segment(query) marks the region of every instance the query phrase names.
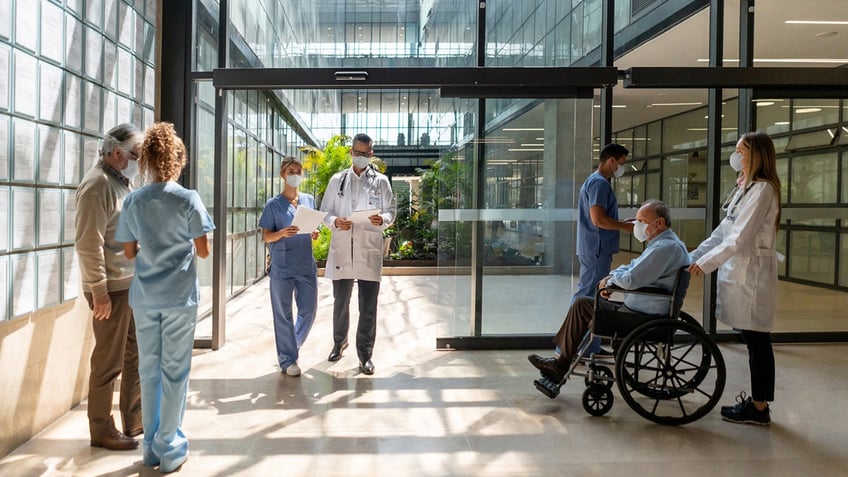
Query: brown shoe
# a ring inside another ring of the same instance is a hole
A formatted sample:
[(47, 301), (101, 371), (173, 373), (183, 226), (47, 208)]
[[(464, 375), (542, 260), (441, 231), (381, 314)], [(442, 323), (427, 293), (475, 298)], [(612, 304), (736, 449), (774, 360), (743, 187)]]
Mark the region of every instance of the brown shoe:
[(544, 358), (535, 354), (528, 355), (528, 361), (536, 368), (541, 371), (542, 375), (557, 383), (561, 382), (563, 377), (563, 372), (558, 366), (556, 358)]
[(135, 450), (138, 446), (138, 442), (134, 439), (122, 433), (113, 427), (108, 434), (97, 439), (93, 438), (89, 441), (92, 447), (99, 447), (111, 450)]
[(138, 425), (133, 427), (129, 429), (125, 429), (123, 433), (125, 436), (132, 437), (136, 437), (143, 434), (143, 427), (142, 425)]

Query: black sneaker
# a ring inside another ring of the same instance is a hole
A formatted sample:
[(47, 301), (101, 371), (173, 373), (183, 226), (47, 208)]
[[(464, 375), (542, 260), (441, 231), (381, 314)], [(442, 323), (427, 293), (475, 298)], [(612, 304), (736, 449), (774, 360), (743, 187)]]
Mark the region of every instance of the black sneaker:
[(741, 391), (735, 398), (736, 404), (732, 406), (721, 406), (721, 412), (727, 412), (731, 411), (735, 412), (739, 412), (750, 402), (752, 402), (752, 398), (746, 395), (745, 391)]
[(720, 410), (722, 417), (725, 421), (744, 424), (765, 425), (770, 425), (770, 411), (768, 407), (760, 412), (754, 405), (753, 400), (749, 397), (745, 402), (729, 408)]

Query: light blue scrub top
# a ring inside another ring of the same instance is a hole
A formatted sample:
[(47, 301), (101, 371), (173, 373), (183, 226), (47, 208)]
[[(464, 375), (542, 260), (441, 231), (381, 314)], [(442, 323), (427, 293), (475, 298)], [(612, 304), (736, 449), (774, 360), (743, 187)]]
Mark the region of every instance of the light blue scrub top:
[[(275, 278), (282, 278), (316, 273), (316, 266), (313, 256), (311, 236), (311, 231), (301, 231), (301, 233), (268, 244), (271, 261), (271, 276)], [(278, 231), (291, 225), (293, 219), (297, 209), (280, 194), (267, 201), (259, 221), (259, 226), (272, 232)], [(302, 207), (316, 209), (313, 195), (298, 192), (298, 204)]]
[(616, 197), (609, 181), (596, 170), (584, 182), (580, 190), (578, 211), (577, 242), (577, 255), (597, 256), (602, 255), (613, 255), (619, 251), (619, 231), (602, 229), (593, 225), (589, 211), (593, 205), (603, 207), (607, 215), (613, 219), (618, 221), (618, 206)]
[(195, 250), (193, 240), (215, 229), (213, 222), (196, 191), (187, 189), (174, 182), (155, 182), (132, 192), (125, 198), (116, 233), (116, 240), (123, 242), (139, 241), (140, 249), (137, 255), (135, 275), (130, 288), (129, 303), (132, 308), (141, 310), (162, 309), (197, 306), (199, 293), (195, 261)]

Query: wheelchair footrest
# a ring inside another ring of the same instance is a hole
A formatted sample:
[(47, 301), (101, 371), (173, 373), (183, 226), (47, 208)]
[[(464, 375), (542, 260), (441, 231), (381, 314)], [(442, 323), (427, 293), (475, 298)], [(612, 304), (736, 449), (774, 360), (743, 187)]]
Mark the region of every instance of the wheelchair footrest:
[(551, 399), (556, 398), (560, 392), (561, 384), (553, 381), (543, 376), (542, 378), (534, 380), (534, 384), (537, 389), (542, 393)]

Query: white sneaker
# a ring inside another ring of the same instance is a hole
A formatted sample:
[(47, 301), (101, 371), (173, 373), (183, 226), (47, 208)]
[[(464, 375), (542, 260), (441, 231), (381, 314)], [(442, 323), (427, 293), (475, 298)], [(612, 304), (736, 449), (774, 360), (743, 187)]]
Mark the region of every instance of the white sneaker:
[(289, 376), (296, 377), (301, 375), (301, 370), (297, 363), (295, 362), (286, 368), (285, 373), (285, 374)]

